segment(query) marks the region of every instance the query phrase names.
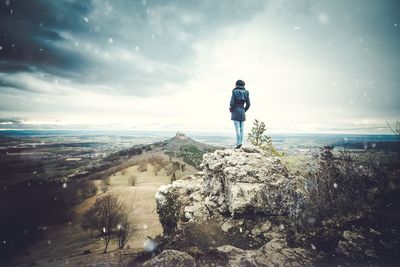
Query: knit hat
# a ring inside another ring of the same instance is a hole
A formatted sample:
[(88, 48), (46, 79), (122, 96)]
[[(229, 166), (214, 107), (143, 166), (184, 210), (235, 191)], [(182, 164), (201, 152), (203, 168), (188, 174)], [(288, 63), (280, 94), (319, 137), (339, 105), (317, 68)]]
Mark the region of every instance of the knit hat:
[(237, 80), (236, 82), (236, 86), (245, 86), (245, 82), (242, 80)]

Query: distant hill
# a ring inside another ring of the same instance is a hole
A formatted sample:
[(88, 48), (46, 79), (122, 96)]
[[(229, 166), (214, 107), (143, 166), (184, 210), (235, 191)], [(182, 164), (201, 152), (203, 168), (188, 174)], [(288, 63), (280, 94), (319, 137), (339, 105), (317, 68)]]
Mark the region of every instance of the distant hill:
[(199, 142), (186, 135), (182, 133), (178, 132), (175, 136), (169, 139), (162, 141), (154, 143), (153, 146), (156, 148), (160, 148), (165, 151), (169, 151), (176, 152), (182, 151), (182, 147), (183, 148), (190, 146), (193, 146), (200, 150), (208, 152), (212, 152), (216, 150), (217, 148), (218, 147), (200, 142)]
[(214, 151), (217, 149), (223, 149), (223, 148), (207, 144), (197, 141), (179, 131), (175, 136), (169, 139), (153, 143), (154, 144), (147, 144), (135, 145), (130, 148), (124, 149), (111, 154), (102, 160), (100, 164), (96, 166), (94, 171), (98, 171), (107, 169), (125, 161), (134, 156), (142, 154), (143, 152), (158, 151), (162, 151), (166, 154), (172, 157), (181, 158), (185, 162), (197, 168), (201, 162), (203, 154)]

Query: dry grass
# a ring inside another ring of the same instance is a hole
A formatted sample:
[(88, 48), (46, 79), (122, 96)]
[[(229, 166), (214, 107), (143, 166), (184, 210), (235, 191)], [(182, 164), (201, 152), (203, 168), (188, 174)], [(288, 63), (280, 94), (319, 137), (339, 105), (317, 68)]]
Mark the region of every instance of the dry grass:
[[(140, 171), (138, 165), (123, 168), (119, 170), (103, 180), (97, 180), (93, 181), (98, 188), (98, 194), (86, 200), (75, 207), (76, 218), (69, 223), (58, 225), (47, 230), (47, 235), (43, 240), (39, 241), (32, 246), (28, 253), (17, 256), (14, 262), (16, 265), (27, 264), (35, 262), (40, 266), (62, 266), (67, 264), (71, 266), (88, 265), (98, 262), (117, 265), (122, 258), (132, 258), (132, 254), (139, 252), (143, 249), (143, 245), (148, 236), (153, 237), (162, 233), (162, 229), (156, 210), (155, 194), (161, 185), (170, 183), (170, 178), (167, 174), (165, 168), (158, 170), (157, 177), (154, 173), (154, 165), (148, 164), (146, 171)], [(118, 250), (114, 240), (110, 245), (109, 252), (103, 256), (101, 253), (104, 248), (104, 242), (94, 233), (84, 232), (80, 226), (80, 216), (93, 205), (97, 197), (104, 194), (113, 194), (117, 196), (121, 202), (125, 204), (129, 216), (132, 229), (132, 235), (127, 244), (126, 249)], [(147, 161), (148, 157), (156, 155), (168, 159), (166, 155), (159, 153), (148, 153), (148, 155), (141, 155), (137, 157), (135, 163), (146, 160)], [(196, 170), (188, 166), (184, 172), (177, 171), (177, 177), (189, 174), (193, 174)], [(130, 179), (134, 176), (137, 178), (133, 187)], [(86, 250), (92, 251), (89, 255), (81, 255)], [(101, 187), (107, 187), (106, 192), (102, 193)], [(49, 245), (48, 240), (52, 240)]]

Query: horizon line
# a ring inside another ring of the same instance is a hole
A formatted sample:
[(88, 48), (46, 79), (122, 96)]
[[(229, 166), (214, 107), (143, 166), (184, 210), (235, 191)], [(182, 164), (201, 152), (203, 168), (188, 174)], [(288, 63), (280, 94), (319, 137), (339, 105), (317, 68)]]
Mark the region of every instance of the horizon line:
[[(232, 132), (229, 130), (200, 130), (196, 129), (188, 130), (182, 131), (184, 130), (160, 129), (147, 129), (117, 128), (91, 128), (93, 129), (87, 128), (0, 128), (0, 131), (62, 131), (116, 131), (149, 132), (175, 132), (173, 133), (181, 132), (185, 134), (185, 132), (202, 133), (222, 133), (229, 134)], [(300, 131), (284, 132), (286, 131), (272, 131), (265, 134), (278, 135), (296, 134), (300, 135), (302, 134), (306, 135), (310, 134), (333, 135), (331, 134), (338, 135), (396, 135), (390, 131), (386, 132), (364, 132), (342, 131), (317, 131), (313, 132), (309, 131), (308, 132)]]

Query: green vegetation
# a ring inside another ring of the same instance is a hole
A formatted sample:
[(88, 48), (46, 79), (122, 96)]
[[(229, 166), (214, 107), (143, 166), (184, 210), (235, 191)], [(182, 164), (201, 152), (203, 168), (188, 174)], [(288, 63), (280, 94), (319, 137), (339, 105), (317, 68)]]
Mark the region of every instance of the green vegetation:
[(254, 120), (253, 126), (250, 133), (248, 135), (248, 140), (251, 144), (260, 148), (277, 156), (280, 156), (284, 154), (282, 153), (277, 151), (274, 146), (273, 146), (271, 137), (265, 134), (266, 128), (265, 123), (261, 122), (256, 119)]
[(182, 158), (184, 162), (198, 168), (202, 161), (203, 155), (204, 154), (208, 152), (206, 151), (201, 150), (194, 145), (190, 144), (191, 145), (182, 145), (179, 152), (178, 152), (177, 156)]

